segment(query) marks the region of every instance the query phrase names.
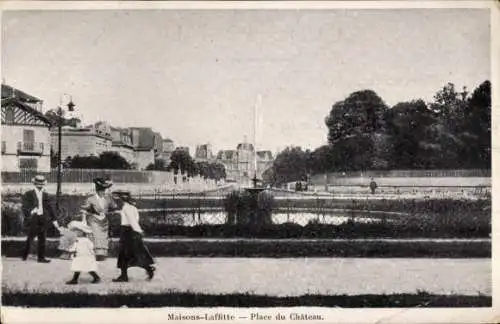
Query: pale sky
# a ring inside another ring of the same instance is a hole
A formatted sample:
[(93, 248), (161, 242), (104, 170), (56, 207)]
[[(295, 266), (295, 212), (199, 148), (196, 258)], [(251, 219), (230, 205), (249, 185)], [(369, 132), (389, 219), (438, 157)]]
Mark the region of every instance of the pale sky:
[(215, 154), (219, 149), (233, 149), (247, 135), (249, 142), (254, 140), (254, 108), (259, 107), (260, 116), (257, 131), (257, 148), (275, 151), (291, 144), (313, 149), (327, 142), (327, 131), (324, 120), (333, 104), (357, 90), (372, 89), (390, 106), (402, 101), (421, 98), (427, 101), (447, 82), (453, 82), (460, 88), (465, 85), (471, 90), (490, 77), (490, 41), (489, 10), (480, 9), (336, 10), (236, 10), (48, 11), (4, 12), (2, 19), (2, 76), (6, 83), (44, 100), (44, 109), (56, 108), (63, 93), (71, 94), (79, 114), (83, 114), (84, 124), (106, 119), (114, 126), (124, 127), (135, 126), (150, 127), (175, 141), (176, 145), (190, 146), (193, 154), (194, 145), (208, 142), (213, 145)]

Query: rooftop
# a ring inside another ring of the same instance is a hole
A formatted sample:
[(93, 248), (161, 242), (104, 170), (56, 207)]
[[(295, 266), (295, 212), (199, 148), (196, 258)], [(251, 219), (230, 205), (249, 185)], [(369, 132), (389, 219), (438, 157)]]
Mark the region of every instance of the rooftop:
[(22, 101), (17, 98), (11, 97), (13, 98), (2, 98), (1, 101), (1, 106), (14, 105), (31, 114), (44, 122), (45, 122), (50, 128), (51, 124), (50, 120), (46, 118), (43, 114), (29, 105)]
[(1, 89), (1, 97), (2, 99), (11, 98), (16, 98), (23, 102), (30, 103), (35, 103), (42, 102), (42, 100), (38, 98), (28, 94), (25, 92), (8, 85), (4, 84), (2, 84)]

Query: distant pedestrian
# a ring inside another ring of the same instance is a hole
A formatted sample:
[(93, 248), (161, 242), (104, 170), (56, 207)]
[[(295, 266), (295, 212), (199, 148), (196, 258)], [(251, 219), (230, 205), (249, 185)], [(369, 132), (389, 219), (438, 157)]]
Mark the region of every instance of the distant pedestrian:
[(69, 249), (70, 252), (74, 254), (72, 259), (71, 270), (74, 272), (73, 277), (67, 284), (73, 285), (78, 283), (78, 279), (81, 272), (87, 272), (93, 277), (92, 283), (99, 283), (101, 280), (97, 272), (97, 263), (94, 250), (94, 246), (88, 237), (88, 235), (92, 233), (91, 228), (79, 221), (73, 221), (68, 225), (68, 229), (76, 233), (77, 238), (75, 243)]
[(138, 210), (135, 206), (135, 202), (128, 191), (115, 191), (113, 193), (122, 206), (121, 211), (121, 222), (119, 246), (119, 253), (117, 262), (117, 266), (121, 271), (120, 276), (112, 281), (117, 282), (128, 282), (128, 276), (127, 271), (129, 267), (140, 267), (145, 269), (149, 280), (153, 279), (155, 270), (154, 261), (149, 251), (143, 241), (143, 231), (139, 224), (139, 214)]
[(45, 245), (47, 228), (50, 223), (60, 232), (60, 227), (56, 219), (54, 209), (49, 196), (44, 189), (46, 182), (45, 178), (41, 175), (37, 175), (33, 180), (35, 188), (26, 192), (22, 198), (22, 208), (24, 216), (24, 221), (27, 228), (27, 238), (24, 251), (22, 257), (23, 260), (27, 260), (34, 237), (38, 237), (38, 262), (43, 263), (48, 263), (51, 261), (45, 258)]
[(375, 190), (377, 189), (377, 184), (372, 177), (371, 180), (369, 187), (370, 185), (371, 194), (375, 194)]

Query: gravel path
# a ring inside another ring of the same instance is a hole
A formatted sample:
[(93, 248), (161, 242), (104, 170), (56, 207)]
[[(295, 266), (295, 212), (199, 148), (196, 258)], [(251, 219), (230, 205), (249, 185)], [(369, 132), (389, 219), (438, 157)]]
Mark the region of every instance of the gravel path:
[(491, 259), (375, 259), (353, 258), (304, 258), (282, 259), (252, 258), (157, 258), (157, 276), (150, 282), (146, 281), (144, 271), (136, 268), (130, 270), (131, 282), (118, 284), (110, 281), (120, 272), (116, 268), (116, 258), (99, 263), (103, 283), (96, 285), (90, 284), (90, 276), (82, 273), (80, 286), (68, 286), (63, 283), (71, 278), (70, 261), (55, 259), (49, 264), (39, 264), (34, 260), (22, 261), (16, 258), (2, 258), (2, 289), (6, 292), (11, 291), (66, 292), (76, 291), (100, 294), (140, 292), (155, 293), (173, 291), (217, 294), (234, 293), (247, 293), (280, 296), (295, 296), (308, 294), (341, 295), (404, 293), (415, 293), (419, 290), (437, 294), (492, 295), (491, 268)]

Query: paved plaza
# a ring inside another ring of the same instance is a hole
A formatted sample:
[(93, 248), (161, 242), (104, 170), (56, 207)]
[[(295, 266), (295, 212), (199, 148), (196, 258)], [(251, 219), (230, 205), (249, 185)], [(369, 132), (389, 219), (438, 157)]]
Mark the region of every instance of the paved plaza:
[(64, 282), (71, 278), (70, 261), (53, 258), (51, 264), (41, 264), (33, 260), (23, 261), (17, 258), (3, 258), (2, 259), (2, 287), (5, 292), (75, 292), (99, 294), (142, 292), (148, 293), (184, 292), (214, 294), (245, 293), (275, 296), (298, 296), (306, 294), (337, 295), (383, 294), (398, 293), (415, 293), (423, 291), (433, 294), (457, 294), (475, 296), (480, 294), (488, 296), (492, 295), (491, 270), (491, 259), (412, 259), (400, 258), (396, 259), (336, 258), (284, 258), (280, 259), (266, 258), (157, 258), (157, 275), (151, 282), (145, 280), (146, 276), (143, 270), (135, 268), (130, 269), (130, 283), (114, 283), (110, 280), (119, 274), (114, 258), (99, 263), (99, 272), (103, 279), (101, 284), (90, 284), (91, 276), (82, 273), (79, 286), (67, 286)]

